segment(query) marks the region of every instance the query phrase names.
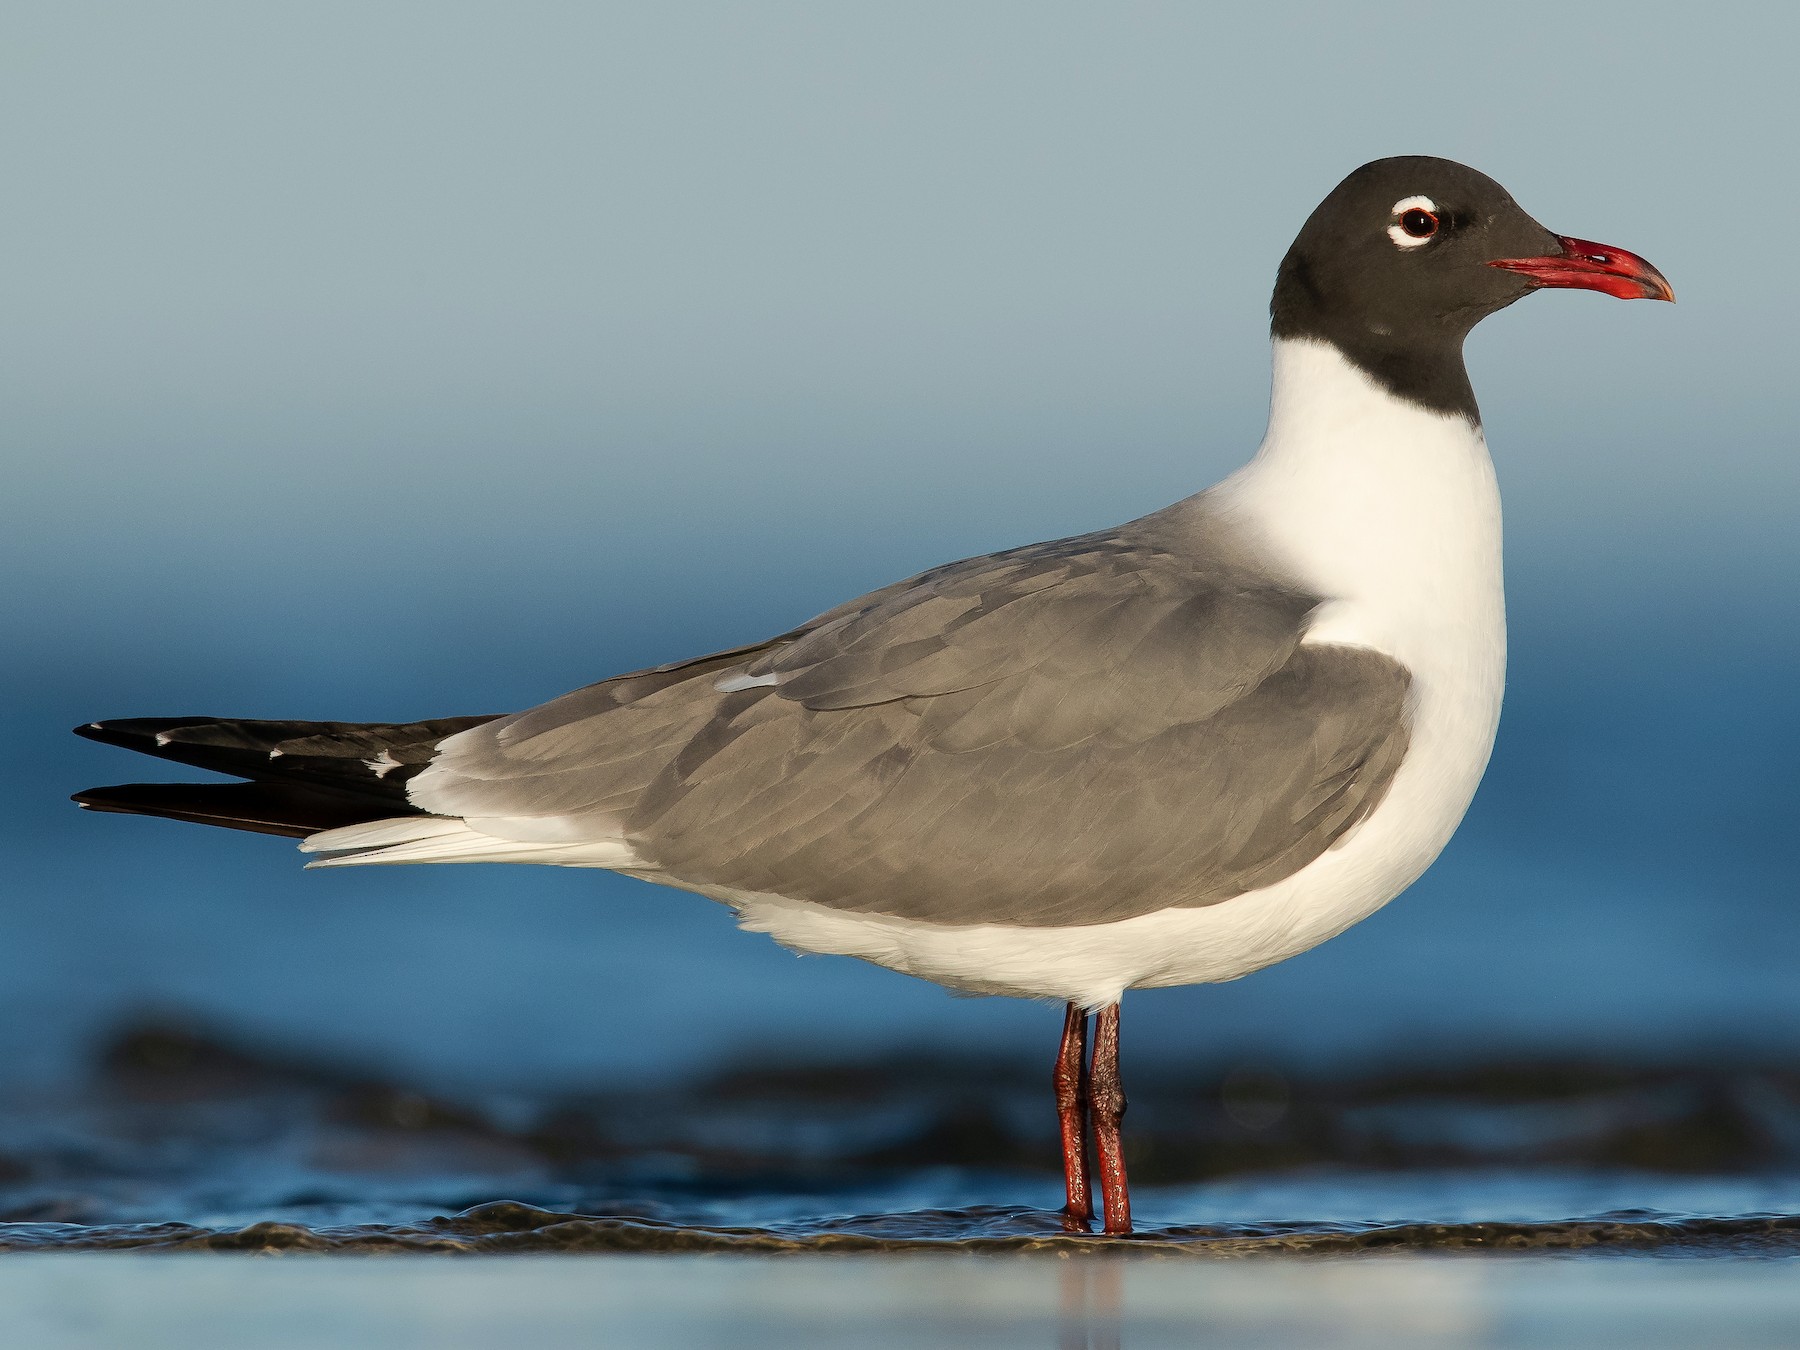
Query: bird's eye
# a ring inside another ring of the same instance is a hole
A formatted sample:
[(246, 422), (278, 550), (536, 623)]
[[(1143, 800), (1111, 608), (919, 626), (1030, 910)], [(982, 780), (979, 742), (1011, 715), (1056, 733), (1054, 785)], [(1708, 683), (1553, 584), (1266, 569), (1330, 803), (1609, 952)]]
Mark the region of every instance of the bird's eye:
[(1409, 249), (1418, 247), (1430, 241), (1440, 230), (1441, 222), (1437, 204), (1429, 198), (1420, 195), (1399, 200), (1391, 209), (1391, 217), (1394, 222), (1388, 226), (1389, 237), (1399, 247)]
[(1404, 213), (1400, 220), (1401, 227), (1407, 234), (1416, 238), (1427, 238), (1436, 233), (1438, 226), (1438, 217), (1430, 212), (1415, 208)]

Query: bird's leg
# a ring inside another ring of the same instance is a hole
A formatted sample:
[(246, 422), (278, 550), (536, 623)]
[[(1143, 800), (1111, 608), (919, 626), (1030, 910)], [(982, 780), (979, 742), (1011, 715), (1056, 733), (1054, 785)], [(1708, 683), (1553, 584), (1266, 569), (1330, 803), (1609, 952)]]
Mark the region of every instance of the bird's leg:
[(1127, 1103), (1119, 1075), (1119, 1004), (1113, 1003), (1100, 1010), (1096, 1020), (1089, 1090), (1089, 1107), (1096, 1139), (1101, 1190), (1104, 1207), (1104, 1231), (1109, 1234), (1128, 1234), (1132, 1232), (1128, 1184), (1121, 1146), (1120, 1125)]
[(1067, 1005), (1064, 1029), (1053, 1078), (1059, 1118), (1067, 1200), (1063, 1224), (1068, 1231), (1089, 1232), (1093, 1211), (1089, 1178), (1086, 1076), (1088, 1013), (1072, 1001)]

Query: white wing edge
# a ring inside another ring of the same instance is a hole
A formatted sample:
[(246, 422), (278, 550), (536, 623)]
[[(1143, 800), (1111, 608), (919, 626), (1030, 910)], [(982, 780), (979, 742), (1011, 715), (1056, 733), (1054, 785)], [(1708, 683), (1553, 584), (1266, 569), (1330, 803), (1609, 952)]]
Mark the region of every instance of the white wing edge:
[(318, 855), (306, 864), (307, 869), (384, 864), (507, 862), (602, 868), (641, 866), (632, 850), (621, 840), (549, 841), (507, 838), (478, 829), (463, 819), (433, 816), (406, 816), (357, 824), (312, 834), (299, 843), (301, 852)]

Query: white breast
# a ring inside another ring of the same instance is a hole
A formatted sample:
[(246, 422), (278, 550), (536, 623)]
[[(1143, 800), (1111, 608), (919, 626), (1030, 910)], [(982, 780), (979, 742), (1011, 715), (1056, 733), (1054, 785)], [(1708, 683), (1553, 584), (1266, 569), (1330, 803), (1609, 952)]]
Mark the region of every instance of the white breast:
[(1305, 641), (1371, 647), (1400, 661), (1413, 675), (1409, 753), (1376, 812), (1322, 857), (1275, 885), (1208, 908), (1169, 910), (1109, 924), (1064, 929), (956, 928), (836, 911), (771, 895), (718, 894), (739, 907), (743, 926), (805, 951), (853, 955), (965, 990), (1104, 1004), (1128, 988), (1231, 980), (1307, 950), (1370, 914), (1412, 884), (1446, 844), (1473, 796), (1492, 747), (1503, 690), (1505, 651), (1500, 509), (1493, 469), (1480, 430), (1461, 417), (1433, 414), (1388, 394), (1327, 344), (1277, 340), (1270, 430), (1256, 459), (1208, 494), (1209, 503), (1243, 525), (1295, 579), (1329, 601), (1318, 610)]

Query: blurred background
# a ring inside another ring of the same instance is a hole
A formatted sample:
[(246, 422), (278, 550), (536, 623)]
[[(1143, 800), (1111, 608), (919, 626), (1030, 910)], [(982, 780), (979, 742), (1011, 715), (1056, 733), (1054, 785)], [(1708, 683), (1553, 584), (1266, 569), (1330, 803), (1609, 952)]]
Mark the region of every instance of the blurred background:
[(1781, 6), (1466, 6), (671, 3), (15, 4), (0, 43), (0, 195), (9, 263), (0, 295), (0, 745), (0, 1077), (52, 1083), (123, 1019), (159, 1012), (453, 1086), (539, 1088), (652, 1079), (751, 1060), (863, 1057), (945, 1045), (1048, 1063), (1058, 1010), (946, 992), (851, 960), (793, 957), (704, 900), (600, 873), (486, 866), (305, 873), (284, 841), (75, 811), (66, 794), (158, 770), (67, 734), (91, 718), (172, 713), (386, 720), (516, 709), (613, 673), (756, 639), (925, 565), (1137, 516), (1212, 482), (1254, 451), (1267, 409), (1266, 300), (1276, 263), (1308, 211), (1347, 170), (1381, 154), (1439, 153), (1492, 173), (1548, 227), (1640, 251), (1673, 279), (1680, 306), (1624, 306), (1591, 294), (1541, 295), (1482, 326), (1468, 353), (1507, 500), (1512, 666), (1495, 762), (1462, 830), (1426, 878), (1376, 917), (1316, 951), (1234, 985), (1133, 995), (1126, 1055), (1141, 1064), (1250, 1052), (1326, 1063), (1507, 1052), (1649, 1055), (1800, 1049), (1800, 913), (1792, 871), (1800, 566), (1793, 394), (1800, 273), (1785, 256), (1800, 200), (1790, 82), (1800, 19)]

